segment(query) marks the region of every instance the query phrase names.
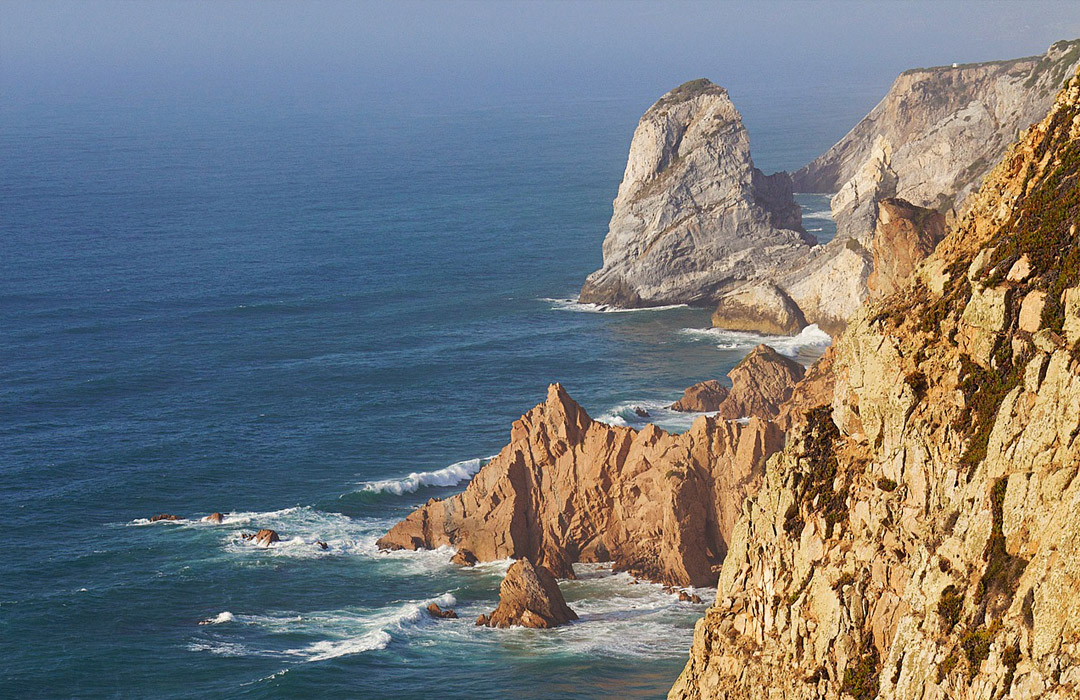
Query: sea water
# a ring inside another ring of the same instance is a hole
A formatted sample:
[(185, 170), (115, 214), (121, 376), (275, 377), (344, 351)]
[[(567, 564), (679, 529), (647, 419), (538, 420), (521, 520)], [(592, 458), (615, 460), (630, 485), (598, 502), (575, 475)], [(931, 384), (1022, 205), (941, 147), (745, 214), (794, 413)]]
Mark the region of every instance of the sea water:
[[(671, 431), (686, 429), (693, 417), (665, 409), (688, 384), (722, 376), (759, 341), (809, 363), (830, 341), (813, 327), (794, 339), (709, 330), (709, 311), (682, 307), (621, 313), (572, 301), (585, 276), (601, 264), (600, 246), (641, 104), (631, 100), (572, 99), (441, 110), (362, 105), (214, 103), (89, 98), (6, 105), (0, 114), (0, 312), (3, 340), (0, 386), (0, 509), (4, 523), (0, 587), (0, 696), (27, 698), (439, 698), (662, 697), (684, 664), (695, 621), (705, 610), (599, 566), (583, 567), (562, 589), (581, 621), (556, 631), (476, 629), (472, 620), (494, 608), (505, 561), (460, 570), (448, 564), (450, 551), (379, 553), (374, 540), (419, 503), (456, 492), (507, 441), (511, 422), (544, 398), (547, 384), (558, 380), (594, 416), (613, 424), (640, 426), (638, 406)], [(831, 234), (827, 196), (800, 196), (807, 229), (825, 241)], [(790, 154), (799, 132), (765, 123), (776, 153)], [(263, 549), (240, 537), (263, 527), (278, 530), (283, 542)], [(430, 602), (457, 609), (459, 620), (431, 620), (422, 610)], [(770, 163), (767, 138), (754, 151), (765, 170), (801, 163)], [(198, 520), (214, 510), (226, 513), (220, 526)], [(177, 514), (178, 522), (148, 522), (157, 513)]]

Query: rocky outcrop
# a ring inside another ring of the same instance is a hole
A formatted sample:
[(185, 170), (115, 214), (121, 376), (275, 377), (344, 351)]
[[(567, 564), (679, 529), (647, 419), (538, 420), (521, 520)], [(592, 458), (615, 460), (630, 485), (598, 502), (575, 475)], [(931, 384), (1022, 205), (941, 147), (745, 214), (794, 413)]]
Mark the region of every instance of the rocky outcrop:
[(149, 518), (148, 521), (152, 523), (154, 522), (167, 521), (178, 521), (181, 519), (177, 516), (172, 514), (163, 513), (163, 514), (156, 515)]
[(202, 518), (202, 522), (207, 522), (213, 524), (221, 524), (224, 520), (224, 516), (219, 512), (214, 512)]
[(267, 547), (274, 543), (280, 542), (280, 536), (275, 530), (269, 529), (262, 529), (253, 535), (244, 535), (244, 538), (252, 540), (257, 545)]
[(451, 609), (443, 609), (436, 603), (430, 603), (426, 609), (430, 616), (437, 619), (457, 619), (458, 617), (457, 613)]
[(464, 567), (470, 567), (475, 566), (478, 562), (477, 557), (470, 551), (466, 549), (461, 549), (453, 555), (451, 559), (451, 563)]
[[(696, 627), (689, 662), (668, 696), (673, 699), (840, 699), (1062, 700), (1080, 696), (1080, 366), (1075, 350), (1080, 334), (1080, 76), (1060, 94), (1050, 115), (1027, 132), (982, 185), (959, 224), (895, 294), (860, 309), (833, 349), (831, 402), (806, 413), (782, 451), (769, 460), (762, 487), (743, 509), (721, 571), (716, 601)], [(1043, 308), (1019, 321), (1027, 299)]]
[(721, 292), (737, 281), (760, 278), (804, 253), (815, 240), (802, 230), (800, 209), (793, 199), (790, 178), (783, 172), (768, 177), (754, 167), (749, 150), (749, 139), (740, 117), (724, 89), (704, 79), (684, 84), (665, 95), (644, 113), (635, 131), (622, 183), (614, 202), (609, 231), (603, 243), (603, 267), (589, 276), (581, 290), (580, 301), (635, 307), (680, 303), (713, 304)]
[(732, 330), (759, 332), (772, 335), (794, 335), (807, 326), (806, 320), (798, 305), (782, 289), (771, 283), (758, 281), (739, 287), (721, 296), (712, 315), (712, 326)]
[(543, 567), (534, 565), (529, 559), (521, 559), (512, 564), (500, 586), (500, 601), (495, 611), (478, 619), (477, 624), (500, 628), (515, 626), (544, 629), (559, 626), (578, 619), (577, 614), (567, 605), (554, 576)]
[(650, 425), (639, 431), (595, 422), (558, 384), (550, 386), (546, 400), (514, 423), (509, 444), (476, 474), (464, 492), (444, 500), (431, 500), (394, 527), (377, 543), (383, 549), (421, 549), (449, 545), (470, 550), (480, 561), (524, 557), (562, 577), (573, 577), (572, 563), (611, 561), (614, 567), (648, 579), (681, 586), (714, 584), (737, 513), (747, 495), (756, 491), (765, 459), (783, 444), (783, 433), (775, 424), (752, 417), (745, 425), (717, 418), (699, 417), (688, 431), (677, 436)]
[(732, 390), (719, 408), (719, 416), (729, 419), (755, 417), (771, 420), (777, 416), (783, 403), (790, 397), (795, 386), (804, 376), (805, 368), (799, 363), (778, 353), (767, 345), (762, 344), (757, 346), (727, 374), (732, 382)]
[(716, 380), (707, 380), (695, 384), (685, 390), (681, 398), (669, 407), (673, 410), (683, 412), (710, 412), (717, 411), (729, 394), (729, 389)]
[(881, 298), (895, 293), (911, 275), (916, 265), (930, 254), (945, 235), (945, 217), (938, 212), (914, 205), (901, 199), (888, 198), (878, 202), (878, 214), (873, 239), (874, 268), (867, 282), (872, 298)]

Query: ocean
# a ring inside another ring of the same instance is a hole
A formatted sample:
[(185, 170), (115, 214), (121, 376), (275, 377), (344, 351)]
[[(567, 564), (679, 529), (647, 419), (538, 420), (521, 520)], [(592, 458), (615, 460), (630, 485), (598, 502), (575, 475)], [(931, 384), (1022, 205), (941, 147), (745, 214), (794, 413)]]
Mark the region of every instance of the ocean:
[[(477, 629), (471, 621), (494, 608), (505, 561), (461, 571), (448, 564), (449, 552), (378, 553), (374, 540), (419, 503), (453, 493), (508, 440), (510, 424), (559, 381), (595, 418), (640, 426), (634, 407), (645, 406), (666, 429), (683, 430), (692, 419), (663, 409), (693, 382), (722, 376), (762, 337), (710, 330), (707, 310), (683, 308), (613, 313), (571, 301), (585, 276), (601, 263), (600, 248), (634, 126), (648, 100), (568, 97), (446, 109), (296, 100), (198, 102), (87, 96), (4, 104), (0, 112), (0, 325), (3, 335), (0, 375), (0, 509), (4, 521), (0, 609), (0, 696), (17, 698), (662, 698), (682, 667), (702, 605), (679, 602), (652, 585), (628, 586), (629, 577), (591, 566), (562, 588), (582, 621), (554, 631)], [(772, 115), (766, 93), (744, 95), (756, 162), (765, 170), (797, 167), (821, 151), (835, 112), (822, 100)], [(832, 234), (827, 196), (801, 195), (806, 228), (824, 240)], [(830, 341), (812, 328), (796, 338), (767, 340), (809, 363)], [(268, 550), (252, 546), (239, 536), (263, 527), (278, 529), (284, 541)], [(462, 619), (436, 622), (420, 611), (432, 600), (456, 609)], [(213, 510), (227, 514), (222, 526), (198, 521)], [(853, 107), (838, 136), (873, 103)], [(158, 513), (177, 514), (180, 521), (148, 523)]]

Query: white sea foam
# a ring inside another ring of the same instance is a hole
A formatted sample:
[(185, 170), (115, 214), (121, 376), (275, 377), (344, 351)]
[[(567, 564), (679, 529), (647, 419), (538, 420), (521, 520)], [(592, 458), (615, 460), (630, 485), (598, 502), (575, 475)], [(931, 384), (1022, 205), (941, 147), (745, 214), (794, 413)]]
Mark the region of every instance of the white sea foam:
[(704, 340), (716, 343), (717, 347), (724, 350), (749, 350), (761, 343), (768, 345), (780, 353), (807, 362), (811, 362), (823, 353), (832, 343), (832, 338), (815, 324), (811, 324), (794, 336), (771, 336), (753, 333), (715, 328), (701, 329), (688, 328), (679, 331), (684, 335), (696, 340)]
[(550, 303), (552, 310), (556, 310), (587, 313), (627, 313), (660, 311), (683, 308), (688, 308), (687, 304), (681, 304), (634, 308), (622, 308), (603, 304), (583, 303), (573, 299), (541, 298), (542, 301)]
[(201, 625), (217, 625), (235, 621), (235, 616), (230, 611), (224, 611), (211, 618), (208, 618), (200, 622)]
[[(254, 615), (236, 615), (233, 619), (242, 624), (235, 634), (257, 635), (261, 643), (228, 639), (199, 639), (189, 644), (188, 649), (232, 656), (266, 656), (297, 659), (302, 662), (314, 662), (386, 648), (396, 636), (408, 636), (415, 626), (428, 620), (426, 607), (433, 602), (444, 608), (456, 605), (456, 598), (449, 592), (434, 598), (371, 610), (344, 610)], [(308, 643), (298, 646), (274, 647), (273, 642), (276, 636), (291, 641), (299, 636), (315, 638)]]
[(477, 458), (457, 462), (441, 469), (428, 472), (414, 472), (403, 478), (365, 482), (360, 485), (362, 491), (377, 493), (391, 493), (397, 495), (416, 492), (422, 487), (444, 487), (453, 486), (468, 480), (495, 456), (490, 456), (486, 458)]
[(807, 219), (814, 219), (833, 220), (832, 210), (821, 210), (819, 211), (806, 212), (802, 214), (802, 218)]
[[(644, 400), (640, 401), (622, 403), (605, 413), (598, 416), (596, 420), (614, 426), (641, 428), (650, 423), (654, 424), (669, 432), (683, 432), (689, 428), (697, 417), (704, 415), (712, 415), (712, 413), (681, 412), (670, 409), (671, 401)], [(637, 409), (643, 409), (648, 415), (642, 416), (637, 413)]]

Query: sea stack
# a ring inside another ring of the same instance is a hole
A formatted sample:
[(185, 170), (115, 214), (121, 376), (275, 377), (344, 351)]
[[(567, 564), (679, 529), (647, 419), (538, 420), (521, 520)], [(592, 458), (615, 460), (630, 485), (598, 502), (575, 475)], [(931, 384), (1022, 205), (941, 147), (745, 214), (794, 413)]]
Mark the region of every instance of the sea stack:
[(500, 599), (498, 607), (489, 615), (482, 615), (477, 621), (477, 625), (502, 628), (517, 626), (536, 628), (552, 628), (578, 619), (577, 614), (567, 605), (554, 576), (543, 567), (536, 566), (528, 559), (520, 559), (511, 565), (500, 587)]
[(792, 262), (816, 241), (802, 230), (800, 209), (793, 199), (791, 181), (786, 172), (767, 176), (755, 167), (750, 155), (748, 134), (726, 90), (703, 78), (684, 84), (664, 95), (642, 116), (633, 137), (624, 176), (613, 206), (613, 213), (603, 247), (603, 267), (589, 276), (581, 290), (580, 301), (635, 307), (680, 303), (711, 304), (723, 290), (740, 281), (765, 276), (784, 264)]

